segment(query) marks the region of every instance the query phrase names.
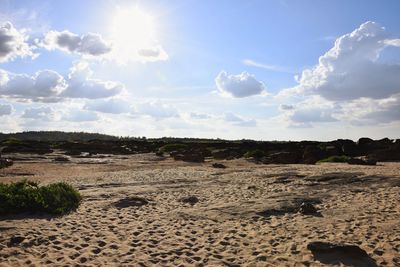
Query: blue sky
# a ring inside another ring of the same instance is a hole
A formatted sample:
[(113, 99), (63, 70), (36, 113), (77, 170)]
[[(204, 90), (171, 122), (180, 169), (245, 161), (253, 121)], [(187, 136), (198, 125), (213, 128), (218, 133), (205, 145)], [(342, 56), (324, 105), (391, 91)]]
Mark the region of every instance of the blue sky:
[(225, 138), (230, 139), (250, 138), (264, 140), (323, 140), (341, 138), (357, 139), (361, 136), (398, 138), (400, 127), (400, 22), (398, 16), (400, 1), (291, 1), (287, 0), (265, 1), (94, 1), (2, 1), (0, 6), (0, 131), (44, 130), (93, 131), (121, 135), (161, 137), (165, 136)]

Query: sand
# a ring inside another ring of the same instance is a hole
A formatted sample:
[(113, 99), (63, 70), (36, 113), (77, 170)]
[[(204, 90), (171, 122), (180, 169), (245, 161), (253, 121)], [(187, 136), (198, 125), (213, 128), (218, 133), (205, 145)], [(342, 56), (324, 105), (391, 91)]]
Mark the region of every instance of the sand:
[[(68, 163), (56, 163), (47, 158), (29, 157), (9, 168), (0, 170), (0, 182), (8, 182), (26, 178), (44, 183), (66, 181), (78, 188), (83, 196), (83, 202), (77, 211), (61, 217), (53, 217), (45, 215), (25, 215), (0, 217), (0, 266), (328, 266), (333, 263), (355, 266), (400, 266), (400, 163), (383, 163), (376, 166), (360, 166), (332, 163), (312, 165), (265, 165), (249, 162), (243, 159), (228, 161), (209, 161), (201, 164), (176, 162), (168, 158), (162, 159), (149, 154), (121, 157), (108, 157), (101, 159), (73, 159)], [(306, 246), (313, 241), (343, 243), (356, 245), (368, 253), (368, 258), (361, 262), (346, 255), (314, 255)], [(319, 211), (319, 215), (304, 215), (294, 211), (285, 212), (285, 207), (304, 201), (312, 201)], [(189, 196), (197, 196), (198, 202), (192, 205), (179, 200)], [(223, 163), (228, 168), (218, 169), (210, 167), (213, 162)], [(133, 197), (145, 199), (148, 203), (126, 201)], [(119, 207), (116, 203), (128, 204)]]

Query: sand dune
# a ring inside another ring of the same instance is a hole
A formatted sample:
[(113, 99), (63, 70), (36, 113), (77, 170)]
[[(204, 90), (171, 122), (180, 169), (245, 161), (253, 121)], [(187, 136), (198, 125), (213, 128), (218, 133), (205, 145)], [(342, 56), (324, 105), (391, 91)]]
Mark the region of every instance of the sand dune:
[[(342, 164), (293, 165), (260, 165), (242, 160), (222, 161), (226, 169), (211, 168), (213, 161), (200, 164), (176, 162), (168, 158), (162, 160), (150, 154), (106, 158), (106, 162), (80, 162), (84, 159), (74, 159), (68, 163), (55, 163), (50, 160), (32, 158), (0, 171), (0, 182), (6, 182), (26, 178), (47, 183), (55, 181), (67, 181), (79, 188), (85, 200), (77, 211), (62, 217), (49, 217), (45, 215), (0, 217), (0, 266), (326, 266), (330, 264), (358, 266), (400, 266), (400, 163), (384, 163), (377, 166), (361, 166)], [(356, 245), (368, 254), (365, 258), (358, 258), (350, 252), (339, 250), (312, 253), (307, 246), (314, 241)], [(305, 215), (298, 212), (299, 205), (305, 202), (311, 203), (319, 210), (318, 214)], [(185, 203), (181, 198), (195, 196), (199, 202)]]

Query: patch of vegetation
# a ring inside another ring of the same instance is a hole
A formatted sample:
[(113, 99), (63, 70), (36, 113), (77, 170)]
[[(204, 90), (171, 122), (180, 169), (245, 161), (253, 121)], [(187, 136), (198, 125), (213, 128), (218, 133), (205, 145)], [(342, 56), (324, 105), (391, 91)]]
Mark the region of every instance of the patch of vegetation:
[(76, 210), (79, 206), (82, 198), (79, 192), (70, 185), (66, 183), (62, 182), (41, 186), (37, 183), (32, 181), (25, 180), (8, 184), (0, 183), (0, 215), (13, 214), (25, 212), (43, 212), (60, 215)]
[(349, 156), (341, 155), (343, 156), (339, 156), (335, 155), (337, 156), (331, 156), (329, 157), (318, 161), (318, 163), (332, 163), (347, 162), (350, 158)]
[(183, 150), (187, 148), (187, 145), (185, 144), (169, 144), (162, 146), (159, 150), (159, 152), (163, 153), (167, 153), (169, 152)]
[(20, 145), (22, 144), (22, 140), (21, 142), (20, 140), (16, 138), (11, 137), (1, 142), (2, 145)]
[(261, 158), (265, 156), (266, 155), (265, 152), (259, 149), (254, 149), (256, 150), (251, 150), (245, 153), (244, 156), (246, 158)]

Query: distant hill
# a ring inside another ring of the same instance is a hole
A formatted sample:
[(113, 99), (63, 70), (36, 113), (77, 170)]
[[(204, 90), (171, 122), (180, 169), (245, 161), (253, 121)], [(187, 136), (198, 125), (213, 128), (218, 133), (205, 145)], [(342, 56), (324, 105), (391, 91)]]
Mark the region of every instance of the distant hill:
[(26, 131), (28, 132), (13, 133), (5, 134), (0, 132), (0, 141), (5, 140), (10, 138), (14, 138), (20, 140), (46, 141), (52, 142), (57, 141), (87, 141), (96, 139), (97, 140), (107, 140), (111, 141), (120, 140), (120, 137), (115, 136), (96, 133), (74, 132), (50, 131)]

